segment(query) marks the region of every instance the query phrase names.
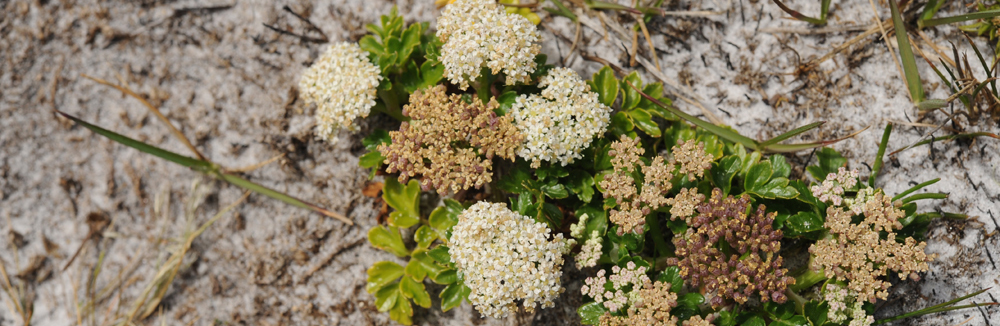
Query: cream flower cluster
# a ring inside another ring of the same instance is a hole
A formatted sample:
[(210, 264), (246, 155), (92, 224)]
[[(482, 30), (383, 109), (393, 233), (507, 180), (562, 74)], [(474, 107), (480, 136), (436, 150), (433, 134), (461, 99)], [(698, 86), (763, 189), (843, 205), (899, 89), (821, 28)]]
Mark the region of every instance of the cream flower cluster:
[(468, 298), (482, 315), (497, 318), (503, 318), (516, 309), (516, 300), (520, 300), (530, 313), (538, 304), (543, 308), (553, 306), (553, 301), (563, 290), (560, 283), (561, 269), (567, 249), (561, 234), (557, 234), (549, 241), (550, 230), (544, 224), (509, 210), (503, 203), (478, 202), (462, 213), (449, 241), (451, 258), (471, 292)]
[(536, 68), (535, 57), (540, 51), (539, 41), (540, 35), (534, 25), (527, 19), (520, 15), (507, 13), (493, 0), (459, 0), (447, 6), (437, 22), (437, 37), (443, 42), (441, 60), (445, 68), (445, 75), (453, 84), (457, 84), (463, 90), (480, 75), (481, 68), (485, 66), (495, 74), (502, 72), (506, 75), (506, 85), (512, 85), (517, 82), (525, 82), (529, 80), (529, 76)]
[(371, 108), (375, 105), (376, 89), (381, 80), (380, 68), (369, 61), (368, 54), (355, 43), (342, 42), (331, 45), (302, 76), (299, 83), (300, 94), (306, 103), (315, 103), (318, 107), (316, 113), (318, 137), (331, 142), (337, 142), (337, 132), (343, 128), (353, 131), (357, 128), (352, 123), (355, 118), (368, 116)]
[(841, 324), (851, 318), (850, 326), (869, 326), (873, 324), (874, 320), (873, 316), (867, 315), (863, 308), (864, 300), (859, 300), (856, 293), (849, 292), (847, 288), (833, 283), (830, 283), (826, 285), (824, 298), (830, 306), (828, 313), (828, 320), (836, 324)]
[(575, 258), (576, 260), (576, 267), (579, 269), (596, 266), (598, 260), (602, 253), (602, 240), (597, 229), (591, 232), (590, 237), (585, 242), (580, 251)]
[[(637, 295), (644, 285), (650, 283), (650, 279), (646, 275), (647, 268), (638, 266), (633, 262), (626, 263), (626, 268), (622, 268), (618, 266), (612, 266), (613, 275), (605, 277), (606, 271), (602, 269), (593, 277), (589, 277), (585, 280), (585, 284), (581, 289), (582, 293), (591, 297), (598, 303), (603, 305), (613, 313), (625, 307), (626, 304), (634, 304), (641, 299)], [(624, 289), (630, 285), (633, 287), (628, 296), (625, 295)], [(610, 281), (612, 285), (612, 290), (606, 290), (604, 285)]]
[(609, 124), (611, 109), (598, 101), (598, 95), (590, 91), (590, 87), (570, 68), (554, 68), (540, 80), (539, 87), (543, 88), (541, 95), (519, 96), (513, 105), (509, 114), (513, 117), (517, 127), (526, 138), (524, 145), (518, 153), (521, 157), (532, 162), (532, 167), (536, 168), (540, 166), (541, 161), (558, 162), (564, 166), (582, 157), (581, 152), (589, 146), (595, 136), (600, 136)]
[(829, 202), (836, 206), (842, 205), (844, 190), (852, 188), (857, 184), (857, 180), (859, 173), (857, 169), (849, 171), (842, 167), (840, 167), (837, 173), (829, 173), (826, 178), (821, 184), (811, 187), (810, 189), (814, 196), (823, 202)]

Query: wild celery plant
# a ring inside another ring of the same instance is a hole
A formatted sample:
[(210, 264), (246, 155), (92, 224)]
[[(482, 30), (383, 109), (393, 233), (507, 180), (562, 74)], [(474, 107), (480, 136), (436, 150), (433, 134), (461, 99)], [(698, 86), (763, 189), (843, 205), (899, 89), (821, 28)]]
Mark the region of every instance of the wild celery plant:
[[(943, 193), (914, 193), (937, 182), (933, 179), (892, 197), (875, 185), (891, 129), (887, 128), (869, 182), (862, 183), (857, 171), (846, 169), (847, 160), (830, 147), (816, 150), (817, 164), (805, 168), (812, 181), (795, 176), (783, 153), (818, 148), (839, 140), (792, 144), (782, 143), (823, 124), (816, 121), (763, 142), (748, 138), (727, 127), (710, 124), (673, 107), (659, 83), (644, 83), (636, 72), (619, 78), (606, 66), (585, 81), (570, 70), (547, 65), (545, 56), (539, 55), (517, 67), (479, 67), (473, 70), (419, 83), (409, 102), (400, 101), (400, 113), (407, 117), (397, 131), (374, 130), (362, 143), (370, 152), (361, 158), (361, 165), (387, 175), (383, 198), (394, 210), (384, 224), (369, 230), (370, 243), (408, 261), (405, 266), (385, 260), (370, 267), (367, 290), (374, 295), (376, 306), (398, 322), (412, 324), (413, 304), (430, 307), (426, 280), (446, 286), (441, 293), (444, 311), (467, 300), (486, 316), (506, 316), (520, 304), (526, 309), (552, 306), (554, 294), (564, 290), (558, 279), (567, 253), (575, 258), (577, 266), (589, 275), (582, 290), (585, 303), (577, 310), (584, 324), (646, 324), (650, 322), (729, 325), (842, 325), (851, 322), (873, 324), (873, 303), (885, 299), (891, 273), (916, 279), (932, 258), (923, 252), (927, 227), (933, 218), (965, 218), (957, 213), (917, 213), (918, 200), (945, 198)], [(419, 212), (420, 192), (435, 190), (450, 197), (425, 219)], [(505, 34), (500, 26), (448, 26), (450, 33)], [(813, 252), (807, 264), (785, 267), (784, 254)], [(448, 6), (453, 10), (483, 10), (479, 0), (460, 0)], [(443, 54), (435, 59), (448, 69), (469, 59)], [(425, 54), (442, 53), (447, 43), (429, 42), (419, 46)], [(847, 245), (859, 256), (845, 257), (826, 247)], [(388, 75), (384, 81), (395, 85), (406, 74)], [(483, 57), (503, 56), (507, 48), (493, 53), (487, 46)], [(511, 42), (529, 54), (533, 43)], [(393, 18), (383, 18), (383, 30), (393, 30)], [(420, 66), (436, 64), (427, 54)], [(519, 75), (503, 79), (495, 72)], [(923, 312), (946, 309), (937, 305)], [(396, 66), (418, 66), (399, 61)], [(458, 20), (445, 17), (446, 25)]]

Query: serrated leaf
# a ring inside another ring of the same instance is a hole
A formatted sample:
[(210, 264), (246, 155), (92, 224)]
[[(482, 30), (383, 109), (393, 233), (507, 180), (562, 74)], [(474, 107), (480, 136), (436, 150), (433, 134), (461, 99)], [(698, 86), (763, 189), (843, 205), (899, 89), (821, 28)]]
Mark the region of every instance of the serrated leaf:
[(573, 173), (569, 174), (567, 181), (568, 188), (582, 201), (586, 203), (590, 202), (594, 193), (594, 179), (588, 172), (581, 170), (574, 170)]
[(597, 325), (600, 321), (600, 317), (604, 315), (608, 311), (602, 304), (595, 302), (590, 302), (579, 307), (577, 311), (581, 319), (581, 323), (585, 325)]
[(761, 157), (761, 153), (756, 151), (748, 154), (742, 157), (741, 168), (741, 174), (746, 176), (752, 166), (753, 166), (759, 162)]
[(403, 242), (400, 234), (397, 228), (393, 226), (388, 228), (381, 226), (376, 226), (371, 229), (368, 234), (369, 242), (375, 247), (394, 254), (399, 257), (404, 257), (409, 255), (409, 250), (407, 250)]
[(767, 326), (767, 325), (763, 318), (762, 318), (758, 316), (754, 316), (742, 323), (742, 326)]
[(358, 43), (360, 48), (365, 51), (380, 57), (384, 54), (385, 50), (382, 44), (379, 43), (375, 38), (370, 35), (367, 35), (360, 39)]
[(438, 234), (430, 227), (426, 225), (421, 225), (414, 234), (414, 239), (417, 243), (417, 248), (423, 249), (427, 249), (433, 241), (438, 238)]
[(824, 229), (824, 222), (822, 218), (814, 212), (808, 211), (801, 211), (788, 217), (784, 222), (785, 235), (790, 237), (802, 235), (811, 232), (822, 230)]
[(651, 115), (646, 111), (642, 109), (633, 109), (635, 110), (627, 111), (635, 126), (648, 135), (655, 138), (662, 137), (662, 132), (657, 123), (653, 121)]
[(567, 198), (569, 196), (569, 192), (563, 184), (556, 183), (552, 185), (545, 185), (541, 187), (543, 193), (550, 198), (559, 199)]
[(436, 275), (431, 277), (432, 281), (438, 284), (450, 284), (454, 283), (458, 281), (457, 271), (453, 269), (447, 269)]
[(563, 215), (561, 211), (558, 207), (553, 204), (547, 202), (542, 204), (542, 209), (539, 213), (544, 216), (544, 222), (548, 223), (550, 228), (554, 229), (558, 229), (562, 225)]
[(371, 266), (367, 271), (368, 279), (367, 277), (366, 291), (370, 293), (375, 292), (386, 285), (399, 279), (404, 273), (404, 268), (396, 263), (389, 261), (379, 261)]
[(768, 183), (758, 188), (748, 191), (762, 198), (772, 199), (776, 198), (787, 199), (791, 199), (799, 195), (798, 191), (794, 187), (788, 186), (789, 180), (782, 177), (778, 177), (768, 181)]
[(845, 166), (847, 162), (846, 158), (842, 157), (840, 153), (833, 149), (828, 147), (824, 147), (816, 153), (817, 161), (817, 165), (809, 166), (806, 169), (809, 174), (813, 176), (817, 181), (824, 181), (828, 174), (837, 172), (839, 168)]
[(763, 306), (766, 313), (773, 319), (779, 320), (782, 319), (787, 319), (794, 315), (795, 313), (794, 301), (786, 301), (785, 303), (781, 304), (774, 302), (769, 301), (764, 303)]
[(424, 268), (420, 261), (415, 259), (411, 259), (407, 264), (404, 270), (409, 279), (409, 277), (421, 280), (428, 276), (428, 270)]
[(408, 277), (404, 277), (401, 282), (400, 287), (401, 293), (406, 297), (412, 299), (418, 305), (425, 308), (429, 308), (431, 304), (431, 299), (425, 288), (424, 284), (416, 281), (412, 278)]
[(399, 290), (398, 283), (392, 283), (379, 288), (375, 294), (376, 301), (375, 304), (379, 312), (386, 312), (393, 308), (401, 295)]
[(684, 281), (680, 273), (680, 269), (676, 266), (670, 266), (663, 270), (657, 278), (658, 281), (672, 284), (671, 285), (671, 292), (679, 293), (683, 286)]
[(771, 155), (769, 158), (773, 172), (773, 176), (776, 178), (778, 177), (789, 178), (791, 170), (791, 166), (787, 163), (786, 158), (782, 155)]
[(616, 138), (620, 138), (621, 135), (629, 135), (635, 127), (629, 116), (624, 112), (619, 112), (612, 116), (611, 121), (611, 131), (615, 134)]
[(600, 102), (605, 105), (610, 107), (616, 100), (619, 90), (619, 81), (615, 78), (613, 70), (609, 66), (605, 66), (592, 76), (592, 80), (587, 82), (591, 86), (591, 90), (597, 93)]
[(396, 210), (390, 214), (388, 221), (389, 224), (397, 227), (406, 228), (414, 225), (420, 221), (419, 208), (419, 201), (420, 187), (417, 181), (411, 179), (405, 187), (400, 184), (396, 178), (387, 178), (383, 190), (383, 200), (390, 206)]
[[(426, 271), (427, 275), (434, 276), (440, 273), (446, 269), (440, 265), (436, 263), (435, 259), (429, 256), (427, 250), (418, 249), (413, 252), (411, 261), (417, 261), (422, 269)], [(420, 279), (424, 279), (421, 276)]]
[(402, 297), (401, 293), (395, 304), (390, 311), (390, 318), (404, 325), (412, 325), (412, 317), (413, 311), (409, 301)]
[(622, 80), (620, 85), (623, 95), (621, 110), (624, 111), (631, 110), (637, 106), (642, 98), (637, 90), (629, 86), (625, 81), (630, 82), (638, 88), (642, 89), (642, 81), (637, 72), (633, 71)]
[(760, 194), (763, 191), (761, 190), (770, 179), (773, 173), (770, 162), (765, 161), (760, 163), (754, 164), (747, 172), (744, 182), (745, 187), (748, 192), (752, 192)]
[(367, 136), (362, 140), (362, 144), (367, 150), (372, 151), (377, 150), (377, 147), (381, 144), (387, 144), (391, 143), (391, 138), (389, 134), (386, 130), (380, 129), (375, 129), (372, 133)]
[(711, 181), (715, 187), (719, 188), (723, 191), (723, 195), (728, 195), (732, 186), (732, 179), (739, 171), (741, 167), (739, 157), (732, 155), (723, 158), (712, 163), (712, 167), (709, 171)]
[(460, 305), (467, 297), (470, 292), (471, 294), (471, 289), (465, 286), (463, 282), (459, 281), (449, 285), (441, 292), (439, 296), (442, 300), (441, 305), (442, 312), (446, 312), (451, 309)]

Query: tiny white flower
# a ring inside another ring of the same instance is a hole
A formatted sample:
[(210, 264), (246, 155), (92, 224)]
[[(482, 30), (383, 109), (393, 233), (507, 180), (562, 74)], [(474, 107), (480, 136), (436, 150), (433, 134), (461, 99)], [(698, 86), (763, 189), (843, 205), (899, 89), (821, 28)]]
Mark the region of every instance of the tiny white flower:
[(317, 134), (320, 138), (332, 142), (337, 142), (337, 134), (340, 129), (356, 130), (352, 121), (359, 117), (367, 117), (375, 103), (376, 89), (382, 79), (379, 67), (371, 63), (366, 52), (355, 43), (342, 42), (331, 45), (302, 76), (299, 83), (300, 94), (306, 103), (316, 103)]

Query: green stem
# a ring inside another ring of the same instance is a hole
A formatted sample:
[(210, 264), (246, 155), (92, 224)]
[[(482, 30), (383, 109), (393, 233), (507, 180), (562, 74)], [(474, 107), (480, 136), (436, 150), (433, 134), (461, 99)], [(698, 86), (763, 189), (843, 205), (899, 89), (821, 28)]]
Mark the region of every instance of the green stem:
[(662, 256), (666, 255), (669, 251), (662, 231), (657, 218), (657, 214), (655, 211), (645, 217), (646, 221), (646, 224), (650, 226), (650, 232), (652, 235), (654, 241), (654, 245), (658, 254), (657, 256)]
[(498, 76), (493, 74), (488, 68), (482, 68), (480, 75), (472, 84), (473, 87), (476, 91), (477, 96), (480, 100), (484, 104), (488, 103), (492, 97), (492, 85)]
[(810, 255), (808, 264), (800, 274), (794, 276), (796, 282), (792, 285), (788, 286), (788, 290), (795, 292), (799, 292), (827, 279), (823, 271), (821, 270), (814, 269), (814, 263), (815, 259), (814, 256)]
[(790, 288), (787, 288), (785, 292), (787, 297), (793, 300), (796, 310), (800, 314), (804, 314), (804, 306), (808, 301), (806, 299)]

